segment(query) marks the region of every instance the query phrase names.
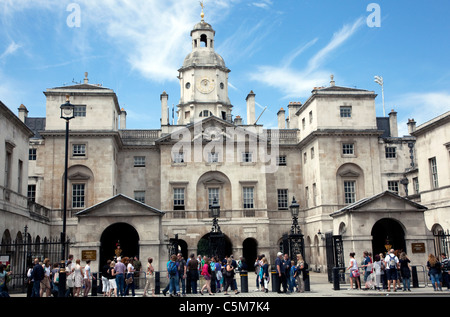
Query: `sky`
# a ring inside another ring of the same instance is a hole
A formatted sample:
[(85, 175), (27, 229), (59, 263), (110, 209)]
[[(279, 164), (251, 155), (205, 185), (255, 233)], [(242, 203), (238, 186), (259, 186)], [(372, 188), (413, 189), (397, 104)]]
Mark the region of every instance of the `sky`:
[[(256, 117), (267, 128), (277, 128), (277, 112), (282, 107), (286, 109), (289, 101), (306, 102), (313, 88), (330, 85), (330, 75), (334, 75), (335, 85), (370, 90), (378, 94), (376, 101), (377, 116), (388, 115), (392, 108), (397, 112), (400, 137), (407, 134), (406, 122), (411, 118), (419, 125), (450, 110), (450, 24), (448, 20), (450, 0), (371, 0), (204, 0), (205, 21), (211, 24), (215, 31), (215, 49), (224, 59), (229, 70), (229, 98), (234, 107), (233, 114), (246, 118), (246, 97), (251, 90), (256, 94)], [(0, 100), (16, 113), (21, 103), (29, 110), (29, 117), (45, 117), (45, 99), (43, 92), (47, 89), (82, 82), (86, 71), (90, 82), (115, 90), (121, 107), (127, 111), (127, 129), (159, 129), (161, 113), (160, 94), (165, 90), (169, 96), (169, 105), (176, 107), (180, 96), (178, 73), (184, 59), (191, 51), (190, 30), (200, 21), (201, 6), (197, 0), (0, 0)], [(381, 85), (374, 81), (375, 75), (383, 77), (385, 104), (383, 108)]]

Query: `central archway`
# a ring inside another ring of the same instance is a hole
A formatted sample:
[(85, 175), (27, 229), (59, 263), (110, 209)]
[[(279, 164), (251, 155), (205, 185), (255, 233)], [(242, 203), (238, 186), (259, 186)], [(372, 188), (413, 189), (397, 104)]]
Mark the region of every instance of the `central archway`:
[(103, 232), (100, 241), (101, 244), (100, 249), (100, 265), (104, 265), (108, 259), (112, 260), (115, 256), (115, 251), (118, 242), (122, 250), (121, 257), (125, 256), (130, 257), (139, 256), (139, 236), (137, 232), (134, 227), (126, 223), (115, 223), (106, 228)]
[(405, 234), (404, 230), (399, 222), (393, 219), (383, 218), (376, 222), (372, 228), (371, 234), (372, 236), (372, 246), (373, 254), (386, 253), (387, 249), (402, 250), (406, 252)]
[[(198, 242), (197, 247), (197, 254), (200, 255), (208, 255), (209, 253), (209, 239), (210, 233), (206, 233)], [(232, 243), (228, 236), (224, 234), (225, 240), (225, 244), (224, 249), (225, 247), (224, 254), (226, 256), (230, 256), (232, 253)], [(221, 261), (224, 259), (220, 259)]]

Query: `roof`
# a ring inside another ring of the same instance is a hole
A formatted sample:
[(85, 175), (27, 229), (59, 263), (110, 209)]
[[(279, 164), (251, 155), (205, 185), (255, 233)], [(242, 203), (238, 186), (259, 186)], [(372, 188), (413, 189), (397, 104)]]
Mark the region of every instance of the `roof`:
[(123, 200), (130, 204), (133, 204), (143, 209), (162, 216), (162, 215), (166, 214), (164, 212), (159, 210), (144, 203), (140, 202), (125, 195), (121, 194), (118, 194), (110, 198), (92, 206), (76, 213), (77, 216), (85, 216), (108, 205), (113, 203), (118, 200)]
[(365, 206), (385, 196), (390, 196), (400, 200), (402, 200), (414, 207), (421, 210), (427, 210), (427, 207), (424, 206), (414, 202), (404, 197), (402, 197), (395, 193), (387, 190), (378, 194), (368, 197), (362, 199), (346, 206), (346, 207), (340, 209), (332, 213), (331, 216), (360, 209)]

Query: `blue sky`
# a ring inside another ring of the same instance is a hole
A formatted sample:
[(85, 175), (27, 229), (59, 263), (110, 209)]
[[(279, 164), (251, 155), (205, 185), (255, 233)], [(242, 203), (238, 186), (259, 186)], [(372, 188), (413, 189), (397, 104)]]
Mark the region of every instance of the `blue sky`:
[[(277, 127), (276, 112), (291, 101), (305, 101), (314, 87), (328, 85), (332, 73), (337, 85), (372, 90), (378, 94), (376, 101), (378, 117), (383, 115), (381, 88), (374, 80), (375, 75), (383, 76), (386, 114), (392, 109), (398, 112), (400, 136), (407, 133), (406, 124), (408, 118), (414, 118), (419, 125), (445, 112), (450, 110), (450, 25), (448, 21), (450, 2), (446, 0), (425, 1), (377, 0), (205, 0), (205, 19), (216, 30), (215, 47), (231, 70), (229, 77), (229, 97), (234, 106), (233, 114), (246, 118), (245, 98), (252, 89), (256, 95), (256, 118), (267, 107), (259, 122), (270, 128)], [(169, 104), (177, 106), (180, 91), (177, 75), (184, 58), (191, 50), (190, 30), (200, 19), (201, 8), (197, 0), (0, 0), (0, 100), (16, 113), (20, 104), (25, 104), (31, 117), (45, 117), (45, 97), (42, 92), (49, 88), (81, 82), (85, 72), (89, 72), (89, 81), (112, 89), (117, 93), (120, 105), (127, 111), (127, 129), (159, 129), (160, 109), (160, 94), (165, 90), (169, 95)]]

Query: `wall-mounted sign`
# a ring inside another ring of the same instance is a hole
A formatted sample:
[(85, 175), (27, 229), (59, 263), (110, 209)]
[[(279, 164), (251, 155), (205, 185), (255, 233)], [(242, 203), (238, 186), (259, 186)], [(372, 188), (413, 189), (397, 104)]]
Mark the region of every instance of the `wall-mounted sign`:
[(412, 249), (412, 253), (425, 253), (425, 243), (412, 243), (411, 245)]
[(86, 260), (96, 261), (96, 250), (82, 250), (82, 261), (88, 261)]

